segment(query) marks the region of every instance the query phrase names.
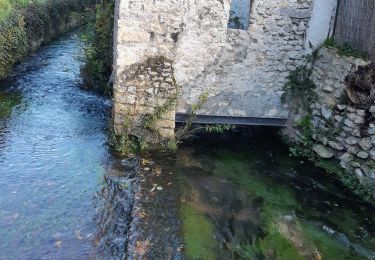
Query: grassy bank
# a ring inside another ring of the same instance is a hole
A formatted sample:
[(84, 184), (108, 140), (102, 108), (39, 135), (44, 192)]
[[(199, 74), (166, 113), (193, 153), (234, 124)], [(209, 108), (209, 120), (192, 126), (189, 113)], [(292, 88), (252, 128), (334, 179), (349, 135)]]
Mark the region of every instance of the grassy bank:
[(86, 17), (81, 13), (86, 13), (94, 4), (96, 0), (41, 0), (37, 1), (25, 0), (0, 0), (0, 79), (5, 78), (10, 72), (14, 65), (23, 60), (30, 52), (34, 51), (42, 44), (49, 41), (54, 37), (77, 25), (84, 23)]

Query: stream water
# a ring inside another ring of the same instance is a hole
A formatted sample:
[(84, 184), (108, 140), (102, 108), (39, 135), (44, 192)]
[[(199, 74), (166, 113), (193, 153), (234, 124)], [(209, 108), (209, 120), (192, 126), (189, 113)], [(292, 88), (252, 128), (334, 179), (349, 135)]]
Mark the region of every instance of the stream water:
[(240, 130), (224, 135), (204, 134), (184, 144), (174, 153), (143, 154), (142, 158), (120, 159), (111, 154), (107, 144), (107, 126), (111, 108), (110, 100), (79, 89), (79, 71), (82, 46), (78, 31), (65, 35), (44, 47), (16, 69), (12, 79), (0, 84), (0, 259), (116, 259), (131, 258), (133, 251), (150, 259), (375, 259), (375, 210), (351, 195), (332, 177), (308, 163), (288, 157), (288, 149), (280, 142), (276, 129), (257, 128)]

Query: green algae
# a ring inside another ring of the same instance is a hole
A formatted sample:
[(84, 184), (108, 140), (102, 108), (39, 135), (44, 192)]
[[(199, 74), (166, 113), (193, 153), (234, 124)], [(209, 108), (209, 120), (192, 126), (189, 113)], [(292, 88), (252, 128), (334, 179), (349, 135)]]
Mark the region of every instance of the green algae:
[(295, 260), (304, 259), (298, 252), (295, 246), (286, 238), (280, 232), (274, 225), (270, 225), (272, 226), (267, 230), (267, 234), (264, 238), (259, 240), (259, 246), (264, 255), (268, 255), (273, 257), (274, 259), (283, 260), (288, 260), (292, 259)]
[[(253, 203), (250, 209), (258, 216), (253, 223), (262, 231), (258, 234), (247, 236), (242, 240), (226, 241), (226, 249), (220, 248), (217, 255), (231, 255), (231, 259), (366, 259), (362, 256), (372, 256), (373, 240), (370, 235), (364, 239), (361, 227), (366, 227), (372, 218), (354, 202), (346, 198), (346, 194), (342, 187), (337, 187), (329, 175), (323, 175), (323, 171), (312, 164), (288, 156), (288, 151), (271, 150), (266, 155), (267, 149), (255, 144), (250, 147), (231, 149), (232, 145), (215, 144), (215, 148), (211, 150), (210, 143), (189, 155), (196, 161), (185, 178), (198, 178), (201, 174), (226, 181), (238, 188), (237, 196), (244, 194)], [(216, 222), (217, 216), (212, 216), (215, 225), (210, 232), (218, 234), (223, 228)], [(193, 169), (198, 169), (199, 175), (190, 173)], [(202, 245), (198, 242), (195, 250), (201, 250)], [(335, 234), (331, 236), (329, 232), (330, 226)], [(349, 244), (344, 244), (339, 238), (346, 240)], [(337, 170), (333, 167), (331, 171)]]
[(206, 259), (204, 260), (216, 259), (216, 254), (218, 246), (218, 242), (214, 238), (214, 233), (215, 229), (214, 225), (210, 219), (187, 203), (182, 203), (181, 213), (183, 221), (183, 233), (185, 241), (185, 254), (188, 259)]
[[(304, 211), (296, 199), (294, 191), (283, 185), (270, 180), (265, 180), (261, 173), (262, 165), (255, 165), (256, 161), (252, 159), (253, 155), (245, 161), (236, 153), (223, 150), (217, 153), (215, 174), (219, 175), (239, 185), (241, 189), (246, 190), (252, 198), (261, 198), (262, 204), (260, 207), (260, 213), (263, 231), (266, 235), (254, 242), (241, 245), (239, 255), (251, 256), (251, 259), (255, 259), (259, 252), (264, 256), (271, 255), (276, 259), (303, 259), (294, 244), (284, 235), (278, 230), (274, 223), (282, 216), (293, 214), (297, 211)], [(301, 227), (301, 240), (306, 240), (306, 247), (309, 247), (311, 252), (316, 247), (317, 251), (323, 255), (325, 259), (354, 259), (352, 252), (344, 249), (336, 242), (329, 237), (321, 230), (312, 224), (304, 223)], [(345, 232), (349, 232), (358, 224), (350, 213), (349, 216), (335, 217), (335, 223), (344, 228)], [(283, 166), (284, 162), (274, 162), (279, 166)]]

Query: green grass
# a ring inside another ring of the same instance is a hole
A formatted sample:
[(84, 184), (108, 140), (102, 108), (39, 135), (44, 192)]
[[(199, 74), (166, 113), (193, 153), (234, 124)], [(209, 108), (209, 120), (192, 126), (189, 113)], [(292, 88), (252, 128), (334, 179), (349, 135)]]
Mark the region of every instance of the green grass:
[(368, 52), (367, 54), (366, 52), (359, 50), (355, 49), (348, 44), (350, 43), (340, 44), (335, 40), (335, 39), (331, 37), (332, 38), (327, 38), (323, 44), (323, 47), (332, 48), (336, 49), (337, 53), (341, 56), (351, 57), (365, 59), (365, 60), (369, 58)]

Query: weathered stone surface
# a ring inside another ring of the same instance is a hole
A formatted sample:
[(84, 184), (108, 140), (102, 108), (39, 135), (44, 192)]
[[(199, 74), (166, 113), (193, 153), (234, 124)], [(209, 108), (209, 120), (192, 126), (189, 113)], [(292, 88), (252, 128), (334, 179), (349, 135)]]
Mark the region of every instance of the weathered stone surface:
[(335, 149), (336, 150), (341, 151), (345, 149), (345, 148), (342, 144), (337, 142), (329, 141), (328, 143), (330, 146), (331, 147)]
[(369, 112), (370, 110), (370, 114), (371, 112), (374, 117), (375, 115), (375, 106), (371, 106)]
[(358, 157), (362, 159), (367, 159), (369, 157), (368, 153), (367, 153), (363, 151), (362, 151), (358, 153), (357, 156)]
[(361, 168), (366, 176), (367, 177), (371, 179), (375, 179), (375, 168), (373, 167), (369, 167), (366, 165), (362, 165)]
[(346, 105), (342, 105), (338, 104), (337, 107), (338, 110), (342, 111), (346, 110), (347, 106)]
[(355, 173), (360, 182), (360, 183), (364, 183), (364, 175), (361, 169), (360, 168), (356, 168), (355, 171)]
[(366, 151), (370, 149), (371, 149), (372, 146), (371, 139), (370, 137), (365, 137), (367, 138), (363, 138), (359, 143), (359, 146), (364, 150)]
[(313, 148), (313, 149), (319, 157), (327, 159), (334, 157), (335, 153), (332, 151), (333, 150), (322, 145), (315, 145)]
[(371, 157), (374, 161), (375, 159), (375, 149), (372, 149), (370, 152)]
[(346, 139), (346, 143), (350, 145), (354, 145), (358, 144), (358, 139), (354, 137), (350, 137)]
[(346, 119), (345, 118), (344, 123), (347, 127), (353, 128), (355, 126), (354, 122), (348, 119)]
[[(115, 87), (124, 84), (119, 79), (132, 65), (144, 62), (147, 58), (160, 56), (170, 60), (169, 64), (173, 69), (173, 76), (164, 79), (165, 83), (174, 83), (181, 88), (176, 110), (177, 113), (188, 114), (192, 107), (203, 93), (209, 92), (207, 103), (199, 113), (201, 115), (222, 116), (280, 118), (287, 118), (288, 114), (287, 108), (281, 102), (282, 88), (290, 71), (302, 63), (305, 54), (304, 41), (312, 10), (312, 0), (296, 1), (282, 0), (252, 1), (250, 25), (242, 26), (247, 30), (240, 30), (228, 28), (231, 1), (203, 0), (191, 1), (185, 0), (177, 1), (173, 0), (155, 1), (140, 0), (136, 1), (126, 0), (118, 0), (116, 8), (115, 47)], [(119, 93), (115, 98), (115, 102), (121, 98)], [(148, 88), (147, 93), (152, 95), (152, 89)], [(153, 72), (152, 77), (158, 76)]]
[(327, 106), (323, 106), (321, 110), (321, 113), (324, 118), (327, 119), (331, 118), (333, 113), (331, 109), (330, 110)]
[[(313, 70), (312, 78), (317, 87), (318, 101), (312, 105), (317, 112), (313, 112), (313, 120), (314, 124), (319, 130), (313, 134), (322, 149), (318, 149), (325, 152), (325, 144), (324, 140), (328, 135), (330, 140), (328, 144), (331, 149), (332, 155), (339, 159), (341, 167), (349, 173), (357, 176), (363, 185), (370, 178), (374, 178), (374, 174), (375, 148), (375, 122), (371, 121), (368, 125), (369, 115), (375, 111), (374, 105), (368, 109), (359, 109), (351, 105), (345, 104), (341, 99), (345, 93), (346, 86), (344, 80), (346, 76), (354, 71), (358, 70), (359, 66), (367, 65), (369, 61), (338, 56), (334, 50), (322, 48), (319, 53), (319, 58), (315, 63)], [(329, 107), (335, 107), (330, 112)], [(313, 151), (317, 150), (315, 146)]]

